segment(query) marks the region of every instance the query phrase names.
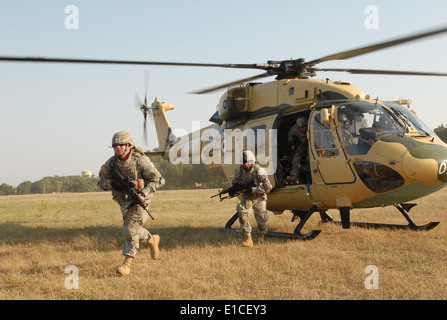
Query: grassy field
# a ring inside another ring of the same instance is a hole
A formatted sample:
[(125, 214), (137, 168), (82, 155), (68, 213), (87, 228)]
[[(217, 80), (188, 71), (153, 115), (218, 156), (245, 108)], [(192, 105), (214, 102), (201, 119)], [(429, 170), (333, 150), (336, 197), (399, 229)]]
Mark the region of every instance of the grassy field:
[[(177, 299), (181, 300), (236, 299), (261, 300), (321, 299), (447, 299), (447, 218), (444, 201), (447, 197), (447, 188), (421, 199), (411, 213), (418, 225), (432, 221), (442, 221), (438, 227), (428, 232), (418, 232), (406, 230), (370, 230), (353, 227), (347, 231), (334, 224), (320, 225), (318, 214), (310, 220), (307, 229), (323, 229), (322, 233), (311, 242), (269, 238), (264, 245), (247, 248), (240, 247), (240, 234), (218, 231), (235, 212), (236, 198), (222, 202), (210, 197), (217, 190), (158, 191), (153, 202), (151, 211), (156, 221), (149, 220), (146, 226), (150, 231), (161, 236), (161, 260), (151, 261), (148, 247), (143, 245), (133, 264), (130, 276), (126, 278), (115, 277), (115, 268), (122, 263), (122, 228), (121, 215), (117, 205), (112, 201), (110, 193), (100, 193), (6, 196), (0, 197), (0, 299), (44, 299)], [(353, 211), (351, 220), (393, 223), (406, 223), (404, 219), (394, 207)], [(297, 223), (291, 223), (291, 212), (276, 216), (270, 214), (269, 226), (271, 231), (292, 232)], [(65, 273), (66, 266), (75, 266), (78, 271), (79, 289), (67, 289), (66, 280), (72, 273)], [(364, 281), (371, 275), (364, 270), (370, 265), (376, 266), (378, 273), (376, 279), (377, 289), (367, 289)], [(338, 211), (329, 212), (339, 220)], [(255, 225), (253, 216), (250, 221)]]

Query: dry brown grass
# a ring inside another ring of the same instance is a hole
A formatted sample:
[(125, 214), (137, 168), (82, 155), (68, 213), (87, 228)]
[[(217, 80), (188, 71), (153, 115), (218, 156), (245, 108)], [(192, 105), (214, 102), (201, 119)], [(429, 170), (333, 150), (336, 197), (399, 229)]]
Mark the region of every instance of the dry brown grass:
[[(447, 299), (446, 267), (447, 263), (447, 221), (445, 209), (446, 189), (419, 200), (419, 205), (410, 212), (419, 225), (431, 221), (442, 221), (438, 227), (427, 232), (354, 229), (345, 230), (333, 224), (318, 225), (318, 216), (312, 218), (307, 228), (324, 229), (315, 240), (304, 242), (280, 239), (269, 239), (265, 245), (247, 249), (240, 246), (239, 234), (222, 232), (216, 228), (223, 226), (235, 211), (236, 199), (220, 202), (209, 197), (217, 190), (158, 191), (151, 210), (156, 220), (147, 223), (148, 230), (161, 236), (161, 260), (151, 261), (148, 248), (143, 246), (133, 263), (131, 275), (126, 278), (115, 277), (115, 268), (121, 263), (122, 231), (120, 211), (108, 193), (37, 195), (0, 197), (0, 299), (178, 299), (183, 300), (206, 299), (283, 299)], [(394, 207), (353, 211), (352, 220), (394, 223), (405, 223), (404, 219)], [(270, 215), (269, 227), (272, 231), (291, 232), (297, 223), (290, 223), (291, 214), (287, 212), (279, 216)], [(364, 272), (367, 265), (376, 265), (379, 271), (379, 289), (366, 289), (364, 282), (367, 276)], [(65, 267), (75, 265), (79, 271), (79, 290), (67, 289)], [(330, 213), (338, 219), (340, 215), (335, 211)]]

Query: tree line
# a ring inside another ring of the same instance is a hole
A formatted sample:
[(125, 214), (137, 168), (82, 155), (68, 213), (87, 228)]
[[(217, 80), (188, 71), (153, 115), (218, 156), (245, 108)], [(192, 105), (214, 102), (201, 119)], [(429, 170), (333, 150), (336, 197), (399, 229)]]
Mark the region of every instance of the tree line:
[[(176, 165), (169, 164), (166, 168), (167, 160), (156, 160), (160, 157), (154, 157), (153, 162), (159, 170), (164, 176), (166, 183), (163, 189), (168, 189), (205, 188), (219, 188), (226, 184), (226, 179), (221, 168), (207, 169), (206, 165), (186, 165), (182, 164)], [(56, 176), (52, 177), (45, 177), (35, 182), (27, 181), (23, 182), (16, 187), (4, 183), (0, 185), (0, 195), (16, 195), (37, 194), (91, 192), (102, 191), (97, 185), (100, 177), (94, 176), (90, 177), (76, 176)]]
[(98, 178), (96, 177), (68, 176), (55, 176), (53, 177), (45, 177), (35, 182), (25, 181), (18, 185), (16, 188), (5, 183), (0, 185), (0, 195), (14, 195), (37, 194), (62, 193), (63, 192), (87, 192), (100, 191), (97, 186)]
[[(163, 174), (166, 181), (164, 189), (180, 189), (200, 187), (207, 188), (219, 188), (225, 185), (227, 181), (221, 169), (222, 168), (209, 169), (203, 164), (180, 164), (176, 165), (170, 164), (165, 160), (160, 157), (152, 157), (152, 160), (159, 171)], [(101, 191), (97, 185), (98, 177), (67, 176), (63, 177), (59, 176), (53, 177), (46, 177), (34, 182), (28, 181), (23, 182), (16, 187), (4, 183), (0, 185), (0, 195), (14, 195), (37, 194), (53, 193), (72, 192), (90, 192)], [(442, 124), (433, 130), (443, 141), (447, 143), (447, 127)]]

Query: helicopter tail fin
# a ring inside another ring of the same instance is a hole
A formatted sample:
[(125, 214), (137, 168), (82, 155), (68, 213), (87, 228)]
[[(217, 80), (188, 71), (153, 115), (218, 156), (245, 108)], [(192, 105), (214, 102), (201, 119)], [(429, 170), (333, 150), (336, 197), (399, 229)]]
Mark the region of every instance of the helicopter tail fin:
[(174, 105), (170, 103), (166, 102), (161, 102), (156, 98), (152, 104), (153, 113), (154, 117), (154, 121), (159, 145), (158, 149), (160, 150), (160, 155), (165, 155), (168, 150), (170, 140), (170, 136), (172, 131), (171, 127), (167, 118), (165, 112), (174, 109)]

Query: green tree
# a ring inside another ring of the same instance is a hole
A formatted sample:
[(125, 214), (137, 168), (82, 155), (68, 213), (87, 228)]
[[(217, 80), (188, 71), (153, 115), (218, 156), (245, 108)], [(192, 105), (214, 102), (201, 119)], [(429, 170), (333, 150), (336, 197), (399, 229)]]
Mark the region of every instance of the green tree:
[(85, 177), (77, 176), (71, 176), (63, 177), (57, 176), (55, 177), (46, 177), (38, 181), (24, 185), (23, 190), (21, 194), (26, 194), (26, 192), (33, 194), (39, 193), (68, 192), (89, 192), (100, 191), (97, 186), (98, 178), (94, 177), (89, 178)]
[(41, 180), (36, 181), (31, 184), (30, 189), (30, 193), (33, 194), (41, 194), (46, 193), (47, 187), (46, 189), (45, 182), (44, 183), (42, 178)]
[(438, 126), (438, 127), (434, 129), (434, 131), (439, 137), (442, 140), (446, 143), (447, 143), (447, 126), (445, 126), (442, 124)]
[(24, 181), (17, 187), (17, 191), (16, 189), (18, 195), (23, 195), (32, 193), (31, 192), (31, 188), (32, 182), (30, 181)]
[(4, 183), (0, 185), (0, 195), (15, 195), (16, 193), (16, 189), (12, 186), (5, 183)]

